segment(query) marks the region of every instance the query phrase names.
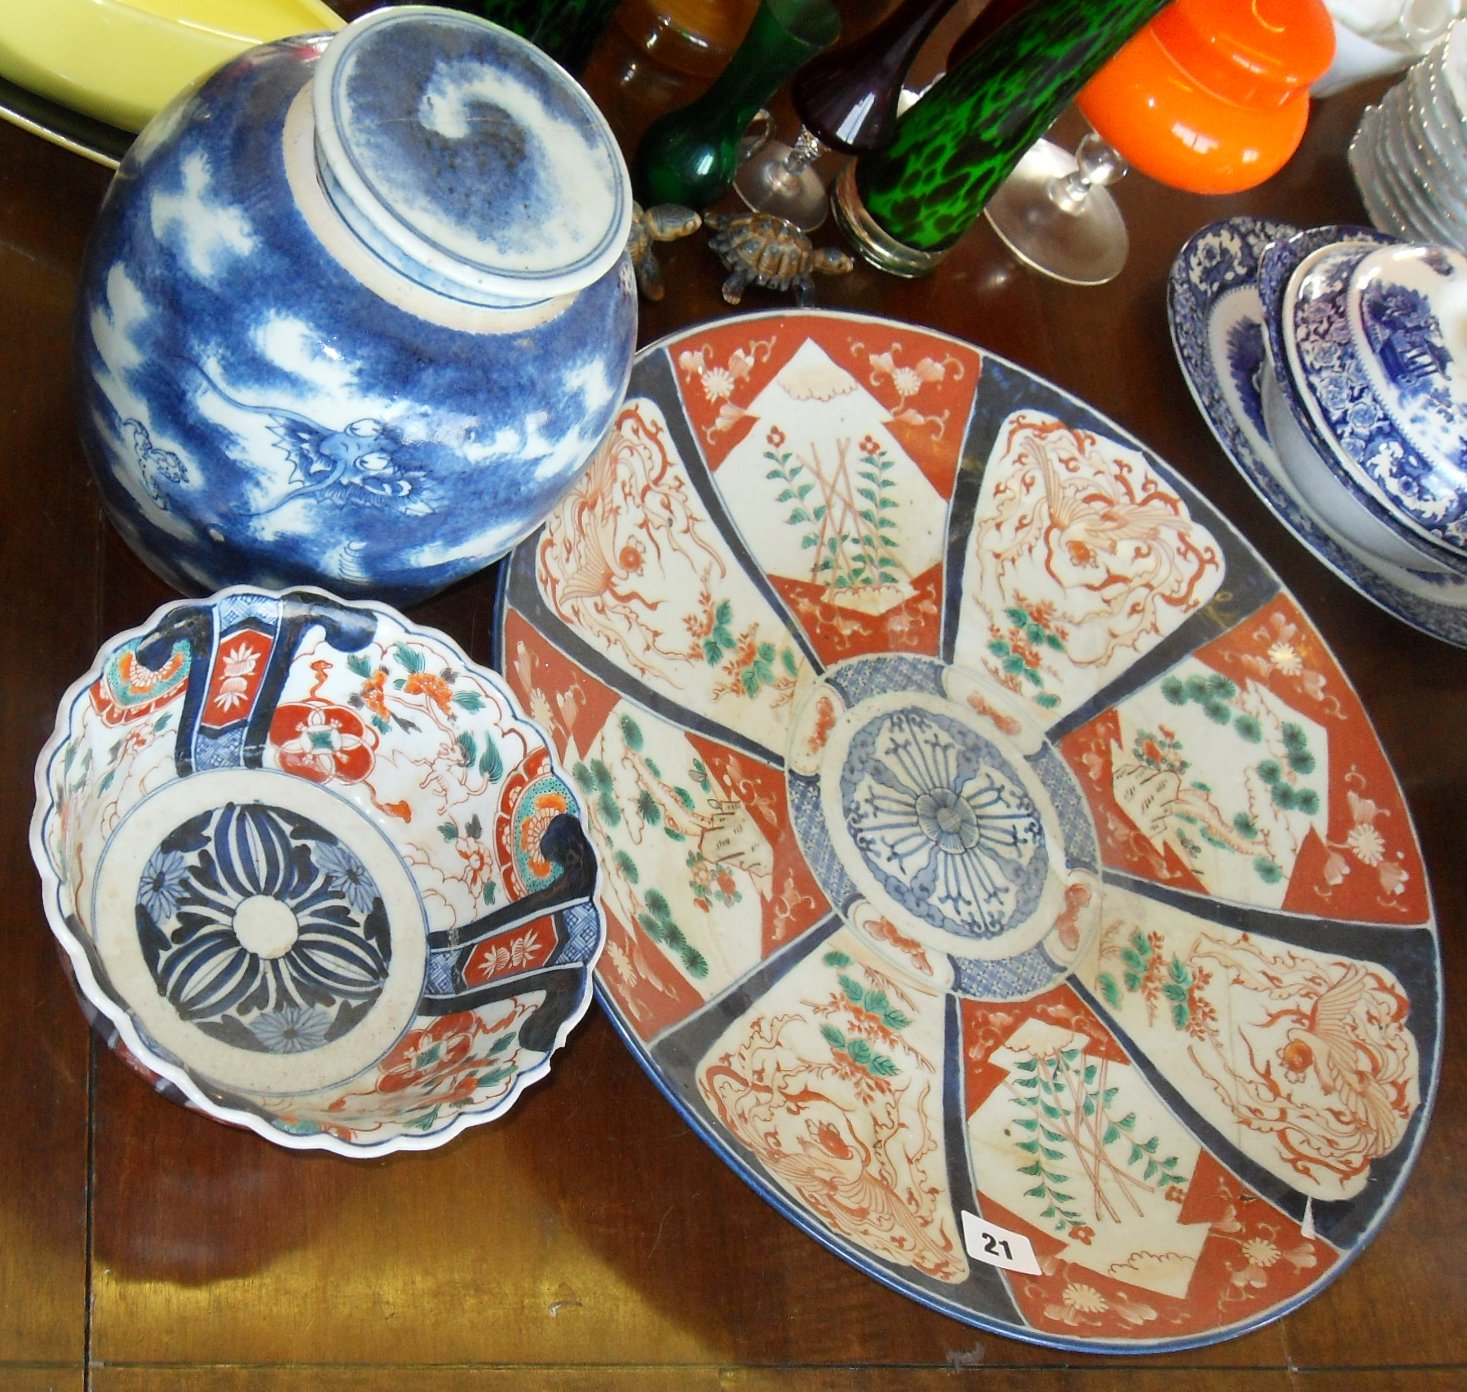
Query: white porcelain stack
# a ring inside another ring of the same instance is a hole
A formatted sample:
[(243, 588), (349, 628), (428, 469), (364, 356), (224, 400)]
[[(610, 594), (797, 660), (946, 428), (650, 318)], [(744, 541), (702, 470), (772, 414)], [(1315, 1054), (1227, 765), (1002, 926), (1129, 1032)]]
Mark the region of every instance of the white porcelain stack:
[(1372, 222), (1383, 231), (1409, 240), (1467, 249), (1467, 19), (1457, 19), (1440, 41), (1375, 104), (1365, 110), (1349, 149), (1349, 162), (1358, 188)]

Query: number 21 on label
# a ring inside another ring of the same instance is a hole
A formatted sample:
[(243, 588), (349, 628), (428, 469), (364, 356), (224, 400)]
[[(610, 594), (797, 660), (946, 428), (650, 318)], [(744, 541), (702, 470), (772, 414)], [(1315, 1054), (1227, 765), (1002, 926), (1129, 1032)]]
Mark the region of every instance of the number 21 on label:
[(1039, 1275), (1040, 1268), (1028, 1238), (1021, 1234), (987, 1222), (968, 1212), (961, 1214), (965, 1249), (971, 1258), (1005, 1269)]

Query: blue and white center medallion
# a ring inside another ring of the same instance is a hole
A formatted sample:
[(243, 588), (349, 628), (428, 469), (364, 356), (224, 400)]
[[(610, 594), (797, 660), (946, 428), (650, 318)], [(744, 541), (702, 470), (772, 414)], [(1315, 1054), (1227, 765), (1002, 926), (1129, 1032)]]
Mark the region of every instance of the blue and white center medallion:
[(877, 712), (848, 742), (839, 789), (856, 847), (881, 886), (910, 913), (959, 936), (991, 941), (1030, 915), (1044, 884), (1049, 864), (1040, 817), (1022, 782), (995, 747), (946, 713), (913, 705)]
[(1067, 766), (1017, 702), (978, 676), (928, 659), (887, 655), (849, 660), (830, 670), (805, 698), (793, 723), (786, 770), (790, 805), (800, 845), (833, 905), (885, 955), (896, 940), (918, 941), (943, 963), (941, 985), (988, 999), (1022, 997), (1045, 989), (1065, 974), (1082, 941), (1098, 923), (1100, 891), (1096, 837), (1087, 804)]
[(240, 1048), (272, 1052), (305, 1052), (347, 1032), (378, 997), (389, 972), (391, 952), (382, 900), (370, 873), (347, 846), (316, 823), (271, 805), (257, 803), (212, 809), (187, 821), (163, 838), (144, 867), (136, 908), (143, 953), (155, 984), (183, 1018)]

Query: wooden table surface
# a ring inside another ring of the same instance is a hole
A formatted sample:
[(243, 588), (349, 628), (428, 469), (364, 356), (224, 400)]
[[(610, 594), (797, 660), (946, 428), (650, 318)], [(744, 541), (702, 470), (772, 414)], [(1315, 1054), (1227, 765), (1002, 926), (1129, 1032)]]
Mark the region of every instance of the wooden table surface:
[[(1432, 1392), (1467, 1386), (1467, 1065), (1450, 1032), (1434, 1119), (1403, 1198), (1372, 1245), (1334, 1284), (1290, 1316), (1233, 1341), (1178, 1355), (1120, 1358), (1055, 1352), (970, 1328), (890, 1291), (817, 1245), (765, 1203), (687, 1128), (594, 1007), (543, 1081), (507, 1117), (432, 1152), (364, 1162), (286, 1151), (158, 1098), (91, 1037), (60, 969), (27, 846), (33, 764), (66, 686), (87, 668), (100, 642), (173, 596), (131, 556), (104, 520), (77, 439), (69, 383), (70, 312), (83, 245), (108, 172), (8, 126), (0, 126), (0, 449), (7, 501), (0, 564), (0, 886), (0, 1060), (0, 1388), (47, 1389), (496, 1389), (907, 1388), (1202, 1389)], [(1321, 630), (1363, 698), (1403, 784), (1424, 846), (1442, 932), (1448, 1000), (1467, 975), (1462, 864), (1467, 790), (1467, 654), (1410, 631), (1346, 587), (1292, 539), (1224, 458), (1190, 399), (1170, 347), (1164, 304), (1165, 274), (1180, 243), (1201, 224), (1234, 211), (1264, 212), (1308, 224), (1364, 218), (1344, 157), (1360, 108), (1379, 88), (1347, 92), (1318, 104), (1303, 148), (1282, 174), (1245, 196), (1199, 199), (1132, 176), (1117, 191), (1134, 239), (1125, 273), (1102, 289), (1071, 289), (1018, 267), (982, 223), (930, 279), (904, 283), (867, 268), (820, 286), (820, 302), (930, 324), (1008, 356), (1084, 398), (1134, 432), (1198, 486), (1264, 554)], [(662, 250), (668, 298), (643, 312), (641, 341), (729, 312), (716, 294), (721, 273), (700, 238)], [(489, 573), (413, 611), (488, 660), (495, 584)], [(751, 290), (745, 309), (776, 303)]]

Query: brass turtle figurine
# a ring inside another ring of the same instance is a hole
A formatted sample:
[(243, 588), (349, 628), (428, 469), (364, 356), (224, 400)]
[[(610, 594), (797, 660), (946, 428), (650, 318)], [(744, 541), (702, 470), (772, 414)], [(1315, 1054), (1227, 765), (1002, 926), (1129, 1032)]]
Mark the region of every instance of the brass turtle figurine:
[(834, 247), (815, 249), (808, 236), (790, 221), (769, 214), (752, 212), (739, 214), (704, 214), (704, 224), (713, 231), (708, 244), (731, 273), (722, 285), (722, 297), (731, 305), (739, 304), (746, 286), (756, 284), (779, 291), (794, 290), (797, 304), (804, 307), (813, 300), (815, 274), (837, 275), (851, 272), (854, 264), (850, 255)]
[(661, 301), (665, 292), (660, 269), (652, 253), (653, 243), (670, 241), (691, 235), (703, 223), (700, 214), (693, 210), (673, 203), (660, 204), (644, 210), (640, 204), (634, 202), (627, 250), (631, 260), (639, 292), (647, 301)]

